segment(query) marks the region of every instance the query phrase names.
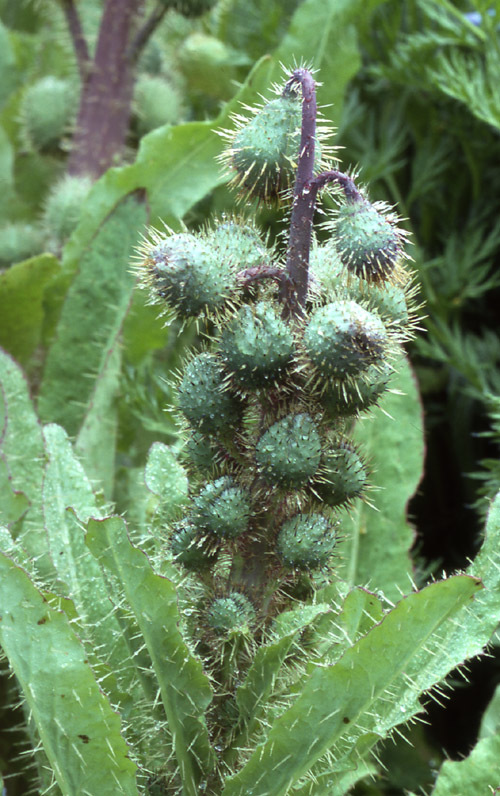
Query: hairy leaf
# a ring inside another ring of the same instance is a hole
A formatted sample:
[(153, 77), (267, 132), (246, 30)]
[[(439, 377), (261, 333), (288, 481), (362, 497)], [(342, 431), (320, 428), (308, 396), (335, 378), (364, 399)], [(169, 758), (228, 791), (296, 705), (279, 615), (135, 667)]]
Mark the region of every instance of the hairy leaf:
[(145, 554), (130, 544), (123, 519), (116, 517), (101, 521), (91, 520), (88, 527), (87, 543), (101, 564), (120, 580), (127, 602), (134, 613), (150, 655), (158, 681), (168, 724), (174, 740), (175, 753), (180, 770), (186, 796), (194, 796), (199, 793), (198, 787), (203, 775), (208, 773), (213, 764), (213, 756), (203, 716), (211, 700), (211, 688), (208, 680), (202, 671), (201, 663), (186, 646), (178, 626), (181, 620), (175, 587), (169, 580), (154, 573)]
[(241, 796), (250, 792), (255, 796), (283, 796), (330, 748), (334, 752), (337, 770), (342, 773), (343, 758), (361, 741), (361, 745), (384, 736), (396, 725), (420, 709), (418, 698), (421, 691), (413, 679), (418, 675), (422, 683), (428, 680), (422, 691), (435, 683), (431, 662), (437, 651), (440, 633), (447, 622), (454, 625), (456, 615), (480, 588), (480, 582), (474, 578), (458, 576), (429, 586), (420, 592), (404, 598), (384, 619), (344, 653), (341, 659), (333, 666), (315, 668), (306, 681), (293, 705), (274, 723), (264, 744), (258, 747), (242, 770), (228, 780), (223, 792), (224, 796)]
[(73, 796), (78, 793), (98, 793), (104, 796), (119, 793), (136, 796), (135, 774), (136, 766), (128, 757), (128, 749), (121, 735), (119, 718), (99, 688), (88, 663), (84, 649), (72, 630), (65, 614), (50, 607), (47, 601), (31, 582), (25, 572), (4, 555), (0, 555), (0, 643), (21, 686), (28, 706), (33, 716), (44, 748), (63, 796)]
[(397, 372), (391, 382), (391, 389), (401, 391), (404, 395), (387, 392), (372, 414), (358, 422), (353, 438), (360, 444), (373, 469), (370, 482), (376, 488), (368, 495), (376, 510), (359, 500), (351, 517), (345, 520), (346, 540), (339, 545), (339, 554), (345, 562), (339, 567), (340, 574), (351, 586), (362, 584), (373, 590), (380, 589), (392, 601), (411, 589), (409, 549), (413, 542), (413, 530), (407, 521), (407, 506), (417, 487), (422, 475), (424, 446), (423, 442), (422, 413), (416, 384), (409, 365), (403, 360), (396, 365)]

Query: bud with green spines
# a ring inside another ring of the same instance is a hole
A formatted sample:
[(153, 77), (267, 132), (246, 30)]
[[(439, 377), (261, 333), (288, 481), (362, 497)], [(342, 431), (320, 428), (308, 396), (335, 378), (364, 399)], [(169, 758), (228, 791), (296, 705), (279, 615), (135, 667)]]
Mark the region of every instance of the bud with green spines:
[(202, 313), (219, 310), (235, 292), (237, 288), (232, 261), (222, 262), (218, 261), (204, 239), (187, 233), (174, 234), (164, 237), (153, 231), (152, 242), (144, 246), (142, 250), (144, 255), (143, 267), (146, 273), (146, 278), (153, 290), (153, 296), (165, 302), (181, 318), (194, 317)]
[(368, 478), (367, 467), (353, 445), (347, 441), (342, 441), (327, 452), (324, 458), (321, 476), (321, 481), (314, 485), (315, 490), (326, 504), (333, 507), (348, 503), (361, 495), (367, 484)]
[(285, 323), (271, 304), (260, 300), (254, 305), (243, 305), (221, 334), (220, 343), (220, 354), (226, 366), (238, 384), (249, 387), (260, 386), (276, 379), (289, 363), (293, 354), (294, 340), (290, 327)]
[(310, 514), (297, 514), (283, 524), (278, 535), (276, 545), (276, 551), (283, 564), (287, 567), (305, 570), (315, 569), (325, 565), (332, 553), (336, 543), (335, 527), (324, 515), (317, 513)]
[(393, 278), (398, 262), (404, 255), (404, 242), (407, 234), (397, 226), (397, 217), (388, 214), (385, 206), (372, 204), (359, 195), (348, 199), (340, 206), (334, 225), (334, 229), (341, 258), (350, 272), (371, 282), (380, 282)]
[(255, 620), (256, 614), (253, 606), (246, 596), (238, 592), (232, 592), (228, 596), (215, 599), (208, 610), (207, 615), (207, 624), (217, 633), (224, 634), (228, 634), (232, 632), (245, 631)]
[(251, 223), (240, 221), (235, 219), (221, 221), (214, 229), (207, 231), (206, 241), (216, 259), (220, 262), (230, 263), (234, 273), (259, 266), (268, 261), (271, 254), (264, 243), (258, 231)]
[(360, 413), (375, 405), (381, 396), (387, 389), (394, 370), (386, 361), (376, 365), (371, 365), (357, 378), (350, 377), (346, 379), (328, 382), (320, 397), (320, 402), (331, 418), (343, 417)]
[(188, 363), (178, 390), (178, 404), (179, 408), (191, 425), (203, 434), (215, 433), (235, 424), (240, 416), (240, 403), (231, 393), (228, 388), (222, 362), (216, 355), (206, 352), (197, 355)]
[(300, 488), (305, 486), (318, 470), (321, 458), (321, 440), (317, 425), (311, 416), (307, 413), (298, 413), (286, 416), (269, 427), (257, 442), (255, 450), (255, 461), (263, 478), (270, 484)]
[(244, 121), (234, 135), (227, 158), (236, 172), (234, 180), (235, 184), (250, 194), (268, 200), (275, 200), (293, 185), (296, 172), (295, 164), (297, 160), (300, 140), (301, 111), (301, 101), (296, 91), (289, 91), (261, 107), (252, 119)]
[(217, 448), (213, 441), (198, 432), (194, 432), (189, 437), (184, 448), (183, 453), (187, 460), (201, 472), (209, 472), (216, 466), (218, 458), (218, 453)]
[(187, 569), (192, 570), (202, 570), (211, 567), (217, 559), (218, 555), (218, 551), (214, 544), (214, 539), (201, 531), (194, 525), (188, 522), (184, 522), (178, 526), (172, 535), (169, 541), (169, 547), (176, 561), (181, 564)]
[(179, 123), (185, 115), (185, 109), (183, 105), (182, 95), (177, 86), (160, 75), (153, 75), (145, 73), (138, 77), (134, 90), (134, 109), (137, 120), (137, 133), (141, 136), (161, 126), (168, 124), (173, 125)]
[(21, 102), (21, 121), (22, 133), (29, 146), (38, 151), (46, 150), (58, 146), (64, 135), (68, 133), (75, 116), (78, 105), (78, 93), (71, 81), (48, 75), (41, 78), (26, 89)]
[(190, 520), (197, 528), (212, 533), (219, 538), (234, 538), (248, 530), (250, 516), (250, 497), (247, 491), (236, 483), (232, 477), (225, 476), (206, 484), (198, 495), (193, 501), (194, 507)]
[(307, 353), (322, 377), (339, 379), (358, 375), (372, 364), (380, 363), (387, 351), (388, 335), (382, 320), (375, 314), (369, 312), (353, 301), (336, 301), (319, 308), (312, 313), (304, 334), (304, 345)]

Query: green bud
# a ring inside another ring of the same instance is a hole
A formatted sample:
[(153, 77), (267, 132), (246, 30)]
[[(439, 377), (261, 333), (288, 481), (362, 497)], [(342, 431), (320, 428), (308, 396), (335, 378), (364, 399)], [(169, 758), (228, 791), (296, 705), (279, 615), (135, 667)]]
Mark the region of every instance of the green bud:
[(214, 600), (209, 609), (207, 616), (207, 621), (210, 627), (219, 634), (227, 634), (233, 631), (245, 631), (255, 620), (255, 610), (249, 600), (242, 594), (238, 592), (233, 592), (228, 596)]
[(398, 261), (403, 254), (404, 232), (395, 225), (395, 219), (389, 217), (364, 199), (352, 199), (345, 202), (339, 209), (335, 224), (335, 231), (342, 260), (350, 272), (369, 281), (382, 281), (391, 277)]
[(170, 539), (169, 544), (171, 551), (177, 562), (191, 570), (202, 570), (207, 568), (214, 564), (218, 556), (218, 551), (214, 548), (213, 539), (204, 534), (194, 525), (187, 521), (179, 526)]
[(225, 476), (214, 481), (207, 483), (193, 502), (195, 507), (191, 520), (197, 528), (210, 532), (219, 538), (234, 538), (245, 532), (248, 528), (250, 515), (250, 500), (248, 492), (237, 484), (231, 477)]
[(232, 425), (238, 420), (240, 405), (236, 399), (229, 391), (225, 383), (225, 376), (222, 364), (217, 356), (207, 353), (201, 353), (192, 359), (185, 369), (184, 375), (178, 390), (178, 407), (190, 423), (202, 433), (213, 433)]
[(293, 351), (294, 340), (290, 329), (277, 313), (271, 304), (261, 301), (254, 305), (244, 305), (223, 331), (220, 340), (220, 352), (226, 366), (239, 384), (250, 387), (259, 386), (277, 378), (290, 361)]
[(290, 486), (299, 488), (306, 485), (307, 481), (315, 474), (318, 469), (321, 457), (321, 442), (317, 427), (310, 415), (305, 413), (301, 413), (287, 416), (273, 424), (262, 436), (256, 445), (255, 458), (261, 473), (265, 480), (271, 484)]
[(212, 252), (214, 259), (220, 262), (230, 262), (233, 272), (237, 272), (258, 266), (268, 261), (270, 254), (257, 230), (252, 225), (233, 221), (225, 221), (207, 234), (206, 241)]
[(189, 89), (215, 99), (228, 99), (234, 91), (233, 81), (236, 76), (235, 66), (243, 59), (239, 55), (218, 38), (198, 30), (187, 37), (178, 51), (179, 64)]
[(337, 506), (351, 501), (360, 495), (367, 483), (367, 472), (366, 467), (358, 453), (350, 443), (343, 441), (335, 448), (327, 453), (324, 459), (323, 480), (315, 485), (315, 489), (321, 498), (330, 506)]
[(217, 458), (217, 447), (207, 438), (199, 433), (193, 433), (187, 441), (183, 452), (188, 459), (196, 468), (202, 472), (210, 471), (215, 465)]
[(202, 238), (185, 233), (171, 235), (163, 239), (159, 237), (154, 241), (154, 245), (146, 247), (144, 265), (155, 294), (165, 301), (180, 317), (192, 317), (207, 311), (214, 311), (222, 307), (235, 290), (234, 268), (231, 262), (217, 260), (209, 246)]
[(50, 149), (58, 145), (63, 136), (68, 133), (76, 113), (78, 102), (78, 92), (70, 81), (51, 76), (47, 76), (40, 79), (27, 88), (23, 96), (21, 104), (21, 116), (22, 130), (28, 144), (38, 151)]
[(276, 551), (285, 566), (301, 569), (314, 569), (325, 565), (336, 544), (336, 537), (334, 527), (323, 515), (316, 513), (311, 514), (298, 514), (283, 524), (277, 538)]
[(43, 213), (42, 222), (48, 236), (49, 246), (52, 250), (58, 251), (62, 245), (69, 237), (79, 222), (83, 203), (87, 196), (93, 181), (89, 177), (66, 175), (54, 185), (46, 201)]
[(25, 260), (34, 255), (44, 251), (44, 236), (40, 228), (28, 223), (22, 222), (11, 222), (0, 227), (0, 265), (8, 265)]
[(174, 125), (181, 121), (185, 113), (181, 94), (178, 88), (160, 75), (141, 74), (138, 78), (134, 90), (134, 108), (137, 119), (137, 133), (141, 136), (159, 127), (167, 124)]
[(279, 194), (293, 185), (296, 171), (295, 163), (298, 157), (301, 121), (301, 98), (296, 94), (291, 92), (264, 105), (255, 116), (237, 131), (234, 137), (230, 152), (232, 164), (238, 175), (237, 184), (252, 195), (271, 200), (278, 198)]
[(367, 311), (353, 301), (336, 301), (319, 308), (313, 312), (304, 334), (304, 343), (307, 353), (321, 374), (326, 377), (341, 378), (357, 375), (370, 366), (381, 361), (387, 344), (387, 332), (380, 318), (374, 314)]
[(360, 377), (336, 381), (328, 383), (321, 397), (321, 404), (332, 417), (353, 415), (364, 411), (376, 404), (379, 398), (386, 390), (393, 371), (388, 363), (382, 362), (381, 365), (373, 365), (366, 369)]

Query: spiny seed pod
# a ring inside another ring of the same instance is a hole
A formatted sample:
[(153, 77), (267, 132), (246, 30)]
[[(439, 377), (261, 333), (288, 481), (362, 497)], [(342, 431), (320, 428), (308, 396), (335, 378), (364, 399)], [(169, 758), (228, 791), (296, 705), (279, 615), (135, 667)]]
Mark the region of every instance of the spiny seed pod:
[(285, 566), (301, 569), (314, 569), (325, 565), (335, 546), (336, 542), (335, 528), (323, 515), (316, 513), (310, 514), (299, 514), (286, 521), (282, 526), (277, 538), (276, 551)]
[(326, 377), (341, 378), (358, 375), (372, 364), (380, 362), (386, 350), (387, 342), (387, 332), (380, 318), (374, 314), (367, 311), (352, 301), (336, 301), (319, 308), (313, 312), (304, 334), (304, 345), (309, 356), (321, 375)]
[(291, 91), (265, 104), (250, 121), (246, 121), (235, 134), (227, 156), (237, 173), (234, 181), (236, 185), (252, 195), (268, 200), (276, 200), (280, 193), (290, 188), (295, 178), (296, 169), (295, 165), (299, 152), (301, 116), (301, 100), (298, 94)]
[(165, 124), (178, 124), (186, 114), (183, 105), (182, 96), (178, 88), (171, 82), (159, 75), (142, 74), (138, 78), (134, 90), (134, 108), (137, 119), (137, 133), (141, 136)]
[(180, 68), (191, 91), (200, 92), (208, 97), (219, 100), (228, 99), (234, 89), (233, 82), (236, 76), (235, 66), (239, 65), (242, 61), (241, 55), (234, 51), (218, 38), (203, 32), (197, 31), (188, 36), (184, 41), (178, 52), (178, 59)]
[(214, 229), (207, 233), (206, 241), (213, 254), (214, 258), (221, 262), (230, 262), (235, 273), (261, 265), (269, 260), (270, 254), (257, 230), (250, 224), (233, 220), (228, 220), (220, 224)]
[(325, 455), (322, 476), (322, 481), (315, 485), (315, 490), (324, 501), (330, 506), (337, 506), (351, 501), (360, 495), (367, 483), (367, 471), (366, 466), (352, 444), (343, 440), (332, 450)]
[(253, 305), (243, 305), (223, 331), (220, 340), (220, 352), (226, 366), (238, 383), (247, 387), (259, 386), (277, 378), (282, 370), (286, 367), (292, 357), (294, 342), (292, 333), (289, 327), (281, 318), (271, 304), (261, 301)]
[(227, 596), (214, 600), (209, 609), (207, 615), (207, 621), (209, 626), (217, 633), (222, 634), (226, 634), (232, 631), (245, 631), (255, 620), (255, 610), (249, 600), (242, 594), (238, 592), (233, 592)]
[(183, 452), (187, 458), (199, 471), (204, 472), (210, 471), (214, 466), (217, 460), (217, 448), (211, 440), (196, 432), (191, 434), (187, 441)]
[(246, 490), (239, 486), (231, 477), (225, 476), (214, 481), (207, 483), (193, 502), (195, 506), (191, 520), (197, 528), (213, 533), (217, 538), (234, 538), (245, 532), (248, 528), (250, 513), (250, 498)]
[(388, 282), (367, 286), (365, 281), (360, 279), (353, 279), (348, 281), (348, 293), (358, 303), (364, 302), (367, 309), (375, 311), (385, 322), (400, 327), (404, 327), (409, 324), (410, 320), (408, 308), (407, 295), (403, 287)]
[(42, 218), (42, 223), (46, 231), (49, 249), (58, 251), (63, 243), (69, 238), (79, 221), (83, 202), (87, 196), (93, 181), (89, 177), (66, 175), (54, 185), (46, 201)]
[(202, 570), (208, 568), (214, 564), (218, 556), (218, 551), (214, 546), (214, 539), (202, 533), (195, 525), (186, 522), (179, 526), (170, 539), (169, 544), (170, 549), (176, 561), (188, 569), (193, 570)]
[(156, 294), (181, 317), (193, 317), (203, 312), (217, 310), (223, 305), (235, 290), (234, 270), (230, 262), (220, 262), (215, 260), (209, 247), (203, 239), (187, 233), (173, 234), (164, 238), (153, 231), (153, 245), (149, 244), (142, 249), (145, 255), (144, 264), (148, 279)]
[(321, 441), (317, 426), (309, 414), (305, 413), (300, 413), (287, 416), (273, 424), (262, 436), (257, 443), (255, 451), (255, 460), (264, 479), (271, 484), (296, 487), (301, 488), (317, 472), (321, 457)]
[(234, 425), (238, 421), (240, 405), (236, 398), (229, 392), (224, 380), (225, 376), (222, 364), (219, 358), (215, 355), (205, 352), (194, 357), (187, 365), (178, 392), (178, 407), (190, 423), (202, 433), (209, 434)]
[(322, 405), (333, 418), (340, 416), (348, 416), (362, 412), (375, 405), (380, 397), (387, 389), (393, 370), (388, 363), (383, 362), (379, 365), (372, 365), (359, 377), (336, 381), (328, 383), (320, 399)]
[(334, 228), (342, 260), (350, 272), (371, 282), (384, 281), (392, 277), (399, 259), (404, 256), (403, 250), (406, 233), (396, 226), (397, 218), (383, 212), (381, 207), (372, 204), (364, 198), (360, 197), (347, 200), (339, 209)]
[(50, 76), (45, 76), (29, 86), (24, 94), (21, 105), (21, 116), (22, 130), (28, 144), (38, 151), (52, 148), (58, 144), (64, 135), (68, 132), (76, 112), (78, 100), (78, 92), (70, 81)]

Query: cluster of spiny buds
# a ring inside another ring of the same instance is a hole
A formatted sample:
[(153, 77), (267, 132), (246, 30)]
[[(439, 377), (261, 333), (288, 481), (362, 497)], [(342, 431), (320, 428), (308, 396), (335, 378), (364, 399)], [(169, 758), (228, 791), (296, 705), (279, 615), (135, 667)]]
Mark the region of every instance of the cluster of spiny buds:
[[(162, 304), (167, 314), (183, 319), (195, 318), (206, 331), (205, 349), (189, 357), (178, 385), (178, 408), (190, 430), (185, 452), (196, 485), (186, 516), (169, 529), (169, 552), (182, 567), (200, 574), (212, 594), (205, 624), (216, 636), (240, 633), (273, 613), (294, 590), (317, 573), (332, 572), (341, 511), (366, 492), (369, 476), (367, 462), (348, 436), (355, 418), (375, 404), (388, 387), (401, 346), (412, 330), (410, 277), (405, 267), (405, 234), (387, 208), (371, 203), (351, 178), (318, 157), (314, 82), (308, 69), (295, 69), (280, 94), (255, 112), (250, 120), (237, 119), (236, 130), (229, 134), (225, 159), (235, 173), (234, 182), (241, 191), (260, 200), (292, 205), (286, 253), (277, 251), (247, 218), (225, 218), (201, 233), (154, 232), (144, 246), (141, 272), (154, 300)], [(329, 234), (324, 244), (313, 239), (312, 225), (317, 193), (330, 184), (339, 206), (326, 225)]]

